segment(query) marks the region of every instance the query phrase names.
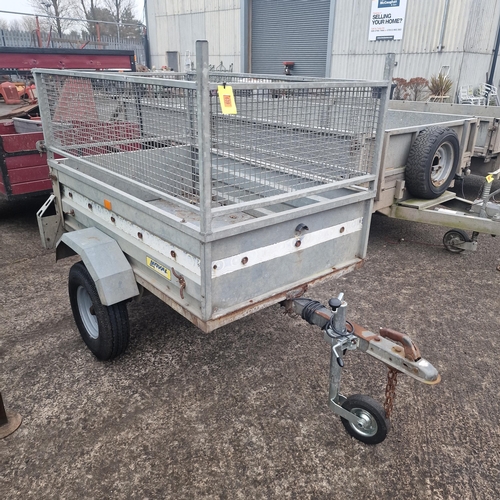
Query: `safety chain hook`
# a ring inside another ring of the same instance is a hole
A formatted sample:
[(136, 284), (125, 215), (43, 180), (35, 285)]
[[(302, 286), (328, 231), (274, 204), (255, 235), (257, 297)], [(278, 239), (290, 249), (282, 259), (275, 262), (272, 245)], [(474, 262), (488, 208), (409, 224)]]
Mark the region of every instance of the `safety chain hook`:
[(391, 367), (388, 368), (387, 383), (385, 393), (385, 398), (384, 407), (386, 418), (390, 418), (393, 410), (394, 400), (396, 396), (396, 392), (397, 378), (399, 371)]

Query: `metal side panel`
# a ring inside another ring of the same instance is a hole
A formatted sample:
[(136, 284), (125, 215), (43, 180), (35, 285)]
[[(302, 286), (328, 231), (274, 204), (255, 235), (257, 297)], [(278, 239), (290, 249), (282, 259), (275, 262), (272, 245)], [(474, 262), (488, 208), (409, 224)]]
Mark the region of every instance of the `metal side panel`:
[(364, 218), (371, 207), (369, 200), (317, 214), (312, 214), (295, 220), (274, 225), (213, 243), (211, 271), (212, 285), (212, 318), (221, 318), (235, 310), (250, 306), (260, 299), (269, 299), (284, 290), (289, 290), (301, 285), (305, 286), (317, 278), (350, 266), (353, 262), (363, 260), (366, 237), (363, 231)]
[(68, 248), (80, 256), (95, 282), (101, 302), (107, 306), (112, 305), (139, 295), (139, 290), (131, 266), (116, 241), (94, 227), (63, 234), (57, 245), (56, 258), (68, 255)]
[(173, 308), (198, 325), (200, 320), (204, 300), (200, 290), (200, 278), (199, 245), (195, 239), (187, 245), (188, 251), (176, 244), (176, 237), (179, 233), (165, 224), (158, 234), (147, 230), (149, 217), (143, 212), (137, 213), (135, 219), (141, 226), (131, 222), (115, 210), (113, 204), (113, 212), (74, 191), (71, 197), (63, 195), (63, 205), (65, 213), (65, 228), (71, 231), (76, 231), (89, 227), (94, 227), (115, 241), (126, 256), (138, 283), (159, 297)]

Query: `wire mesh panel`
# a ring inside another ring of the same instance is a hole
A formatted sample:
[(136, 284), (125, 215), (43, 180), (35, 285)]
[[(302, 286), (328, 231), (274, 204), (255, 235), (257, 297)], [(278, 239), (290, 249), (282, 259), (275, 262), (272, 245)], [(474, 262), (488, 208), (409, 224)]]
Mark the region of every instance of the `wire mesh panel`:
[(371, 87), (309, 88), (266, 88), (266, 83), (260, 83), (258, 89), (245, 90), (243, 84), (235, 85), (235, 99), (238, 112), (235, 116), (222, 114), (217, 97), (213, 95), (211, 101), (212, 129), (212, 173), (215, 189), (214, 196), (220, 204), (243, 202), (262, 197), (269, 197), (348, 179), (356, 179), (371, 173), (374, 164), (375, 134), (379, 109), (379, 93)]
[(100, 78), (87, 75), (41, 73), (41, 97), (45, 102), (49, 115), (45, 129), (47, 145), (71, 157), (82, 157), (89, 162), (111, 172), (153, 188), (166, 194), (182, 198), (196, 204), (199, 193), (199, 176), (196, 129), (197, 125), (196, 92), (194, 83), (186, 83), (183, 87), (164, 85), (166, 79), (138, 78), (134, 81), (114, 75)]
[[(36, 74), (43, 114), (47, 145), (62, 155), (79, 158), (106, 171), (152, 188), (170, 197), (180, 198), (195, 207), (200, 205), (200, 169), (199, 154), (202, 142), (210, 154), (201, 167), (211, 171), (211, 187), (205, 183), (205, 199), (212, 199), (212, 207), (243, 203), (303, 191), (320, 186), (333, 186), (340, 181), (366, 182), (366, 176), (374, 171), (375, 133), (379, 117), (381, 88), (373, 85), (326, 80), (296, 79), (283, 77), (263, 78), (241, 75), (223, 74), (232, 81), (238, 114), (228, 115), (222, 113), (216, 83), (211, 83), (201, 98), (209, 100), (210, 124), (207, 131), (199, 128), (197, 84), (194, 75), (161, 73), (127, 76), (43, 70)], [(220, 82), (221, 73), (209, 74), (209, 81)]]

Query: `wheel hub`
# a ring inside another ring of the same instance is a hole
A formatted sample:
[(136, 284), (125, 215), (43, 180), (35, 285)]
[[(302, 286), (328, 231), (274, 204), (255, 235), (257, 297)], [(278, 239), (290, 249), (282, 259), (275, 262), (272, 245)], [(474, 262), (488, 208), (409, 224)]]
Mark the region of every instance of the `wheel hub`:
[(441, 186), (448, 178), (454, 163), (454, 154), (452, 145), (447, 142), (443, 142), (435, 153), (431, 170), (431, 181), (434, 186), (437, 187)]
[(355, 423), (351, 423), (351, 427), (358, 433), (364, 436), (370, 437), (376, 435), (378, 427), (376, 421), (372, 415), (365, 410), (360, 408), (354, 408), (350, 411), (362, 422)]
[(95, 314), (94, 306), (90, 296), (84, 287), (79, 286), (77, 290), (77, 300), (79, 313), (84, 326), (88, 334), (91, 338), (96, 339), (99, 337), (99, 328), (97, 318)]

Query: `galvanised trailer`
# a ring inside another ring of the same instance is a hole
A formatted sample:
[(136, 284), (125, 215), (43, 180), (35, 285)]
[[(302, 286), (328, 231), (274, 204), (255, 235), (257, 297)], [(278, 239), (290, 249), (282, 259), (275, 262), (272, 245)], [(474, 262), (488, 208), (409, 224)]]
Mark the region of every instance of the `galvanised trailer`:
[[(439, 372), (421, 356), (410, 337), (386, 328), (375, 334), (347, 320), (344, 296), (330, 299), (329, 309), (303, 296), (311, 285), (360, 267), (365, 256), (378, 172), (392, 61), (389, 57), (384, 81), (287, 80), (282, 77), (260, 79), (248, 74), (230, 84), (208, 72), (208, 43), (197, 42), (197, 77), (120, 75), (41, 70), (35, 72), (54, 193), (39, 211), (38, 218), (44, 246), (56, 249), (57, 259), (78, 253), (83, 261), (74, 264), (69, 273), (69, 294), (74, 317), (83, 340), (99, 359), (113, 359), (126, 349), (129, 337), (127, 302), (151, 292), (207, 333), (277, 302), (321, 328), (331, 347), (329, 407), (341, 417), (348, 432), (361, 441), (374, 444), (386, 438), (398, 371), (429, 384), (439, 383)], [(390, 367), (385, 408), (372, 399), (358, 395), (345, 398), (340, 392), (340, 376), (345, 352), (358, 348)]]
[[(500, 152), (500, 136), (499, 132), (500, 108), (451, 104), (397, 101), (390, 101), (387, 119), (377, 194), (373, 209), (390, 217), (454, 228), (444, 234), (443, 241), (446, 248), (453, 253), (459, 253), (465, 250), (476, 250), (478, 235), (482, 233), (496, 236), (500, 234), (500, 205), (494, 201), (500, 190), (492, 190), (493, 183), (500, 175), (498, 160)], [(485, 176), (481, 191), (473, 202), (449, 190), (449, 186), (456, 180), (462, 181), (470, 173)]]
[[(500, 207), (493, 200), (498, 191), (492, 191), (492, 184), (499, 174), (492, 163), (487, 170), (476, 162), (470, 164), (475, 157), (488, 162), (500, 152), (500, 136), (498, 124), (500, 120), (500, 112), (495, 108), (474, 107), (436, 103), (415, 103), (390, 100), (385, 116), (385, 128), (382, 143), (382, 151), (373, 210), (390, 217), (428, 223), (453, 228), (444, 234), (443, 241), (446, 249), (454, 253), (477, 249), (477, 238), (480, 233), (500, 235)], [(454, 183), (470, 173), (485, 175), (484, 187), (478, 199), (471, 201), (462, 198), (449, 189)], [(241, 81), (242, 75), (219, 72), (212, 76), (227, 81)], [(312, 81), (306, 77), (287, 77), (289, 81)], [(269, 75), (252, 75), (262, 81), (269, 79)], [(472, 232), (472, 237), (468, 237), (467, 231)]]

